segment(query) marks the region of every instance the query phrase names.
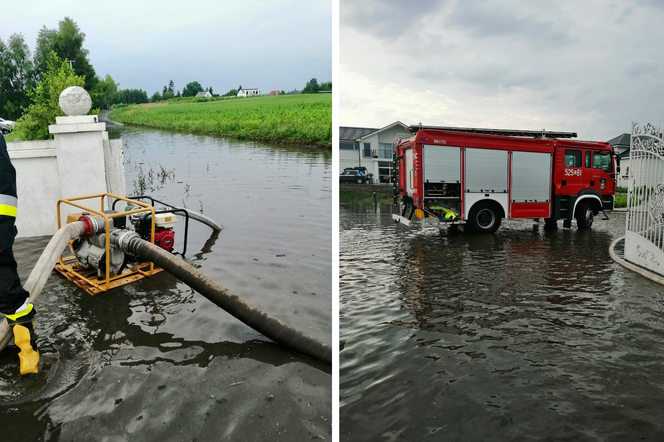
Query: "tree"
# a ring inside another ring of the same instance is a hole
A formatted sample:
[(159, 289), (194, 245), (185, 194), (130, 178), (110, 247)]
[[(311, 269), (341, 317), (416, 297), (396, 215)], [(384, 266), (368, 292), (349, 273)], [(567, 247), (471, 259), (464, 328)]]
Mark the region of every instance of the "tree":
[(316, 78), (312, 78), (306, 85), (302, 92), (304, 94), (318, 93), (320, 87), (319, 86)]
[(177, 98), (181, 97), (181, 94), (179, 90), (178, 90), (176, 95), (176, 99)]
[(236, 96), (238, 92), (239, 91), (235, 89), (231, 89), (230, 91), (223, 95), (226, 96)]
[(162, 95), (162, 101), (168, 100), (175, 97), (174, 93), (168, 90), (166, 90)]
[(114, 82), (111, 76), (107, 74), (105, 79), (98, 79), (97, 83), (94, 90), (91, 94), (93, 108), (108, 109), (116, 102), (117, 98), (116, 96), (119, 84)]
[(331, 81), (329, 82), (324, 82), (320, 84), (319, 92), (320, 91), (332, 91), (332, 83)]
[(115, 95), (113, 102), (113, 104), (119, 103), (128, 104), (132, 104), (147, 103), (148, 99), (147, 92), (140, 89), (126, 89), (122, 90), (119, 90)]
[(51, 52), (55, 52), (62, 61), (73, 61), (73, 69), (76, 75), (85, 77), (85, 90), (92, 91), (97, 81), (97, 77), (93, 68), (88, 58), (89, 51), (83, 48), (83, 44), (86, 36), (71, 18), (67, 17), (59, 22), (58, 29), (49, 29), (43, 26), (38, 35), (34, 61), (38, 75), (40, 76), (46, 71)]
[(162, 101), (162, 97), (160, 93), (158, 91), (154, 93), (150, 99), (150, 103), (151, 101), (152, 103)]
[(167, 86), (164, 86), (162, 93), (162, 95), (166, 94), (168, 91), (168, 90)]
[(52, 52), (50, 57), (46, 64), (47, 68), (42, 77), (37, 88), (28, 92), (31, 103), (23, 116), (19, 118), (15, 131), (18, 140), (40, 140), (49, 138), (48, 126), (55, 123), (55, 117), (65, 115), (59, 105), (59, 96), (64, 89), (71, 86), (84, 86), (85, 82), (84, 77), (75, 75), (74, 70), (63, 60), (58, 57), (56, 53)]
[(175, 94), (174, 83), (171, 79), (168, 86), (168, 91)]
[(33, 89), (36, 83), (35, 81), (33, 65), (30, 59), (30, 51), (28, 46), (25, 42), (22, 34), (12, 34), (6, 44), (0, 38), (0, 116), (10, 119), (18, 119), (22, 113), (21, 109), (28, 106), (30, 102), (28, 95), (28, 90)]
[(213, 91), (212, 86), (209, 86), (208, 90), (210, 94), (213, 94)]
[(198, 92), (202, 92), (204, 90), (202, 86), (196, 81), (187, 84), (183, 90), (182, 95), (184, 97), (191, 97), (195, 96)]
[(285, 95), (285, 91), (283, 90), (281, 90), (280, 93), (280, 95)]

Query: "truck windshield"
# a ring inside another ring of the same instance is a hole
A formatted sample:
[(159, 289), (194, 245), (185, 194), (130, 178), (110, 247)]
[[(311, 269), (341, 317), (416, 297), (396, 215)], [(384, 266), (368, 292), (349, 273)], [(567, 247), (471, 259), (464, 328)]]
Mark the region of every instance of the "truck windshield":
[(609, 153), (599, 152), (594, 152), (593, 157), (593, 169), (600, 169), (608, 173), (612, 173), (612, 165), (611, 156)]

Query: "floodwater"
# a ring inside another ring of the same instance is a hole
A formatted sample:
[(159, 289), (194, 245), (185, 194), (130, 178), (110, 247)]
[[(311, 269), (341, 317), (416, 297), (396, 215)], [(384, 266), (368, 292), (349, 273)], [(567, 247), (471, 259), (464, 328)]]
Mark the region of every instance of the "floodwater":
[[(0, 440), (190, 441), (227, 440), (237, 441), (331, 439), (331, 369), (281, 348), (223, 311), (165, 272), (93, 298), (56, 273), (50, 278), (37, 305), (39, 314), (36, 327), (42, 359), (41, 373), (29, 379), (19, 379), (16, 349), (8, 348), (0, 354)], [(143, 192), (163, 201), (205, 213), (225, 227), (217, 236), (208, 227), (191, 221), (186, 259), (192, 265), (257, 306), (321, 341), (331, 342), (331, 153), (304, 148), (276, 146), (123, 127), (112, 129), (111, 137), (123, 137), (128, 194)], [(24, 281), (49, 238), (17, 239), (15, 251)], [(176, 249), (182, 250), (183, 222), (180, 217), (176, 235)]]
[(591, 231), (568, 230), (546, 231), (531, 220), (506, 221), (495, 235), (456, 234), (436, 227), (409, 228), (392, 223), (389, 204), (375, 212), (373, 206), (344, 205), (340, 210), (340, 395), (341, 441), (519, 441), (532, 440), (587, 441), (664, 440), (664, 295), (662, 287), (613, 263), (607, 252), (612, 241), (624, 233), (625, 213), (611, 213), (609, 222), (597, 218)]

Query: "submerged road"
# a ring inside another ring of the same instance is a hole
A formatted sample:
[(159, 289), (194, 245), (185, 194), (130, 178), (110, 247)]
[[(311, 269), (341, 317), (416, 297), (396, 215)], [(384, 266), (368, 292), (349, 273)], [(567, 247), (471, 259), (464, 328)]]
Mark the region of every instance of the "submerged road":
[[(93, 298), (57, 274), (51, 276), (36, 307), (39, 313), (36, 328), (43, 363), (39, 375), (28, 379), (19, 379), (16, 349), (8, 348), (0, 354), (0, 420), (4, 434), (21, 435), (21, 440), (90, 440), (92, 434), (104, 440), (170, 441), (175, 440), (331, 440), (331, 369), (292, 353), (261, 336), (164, 271), (156, 275)], [(111, 137), (123, 136), (128, 193), (147, 193), (158, 199), (205, 213), (225, 227), (218, 235), (199, 223), (191, 222), (187, 262), (264, 310), (328, 345), (331, 340), (331, 156), (313, 149), (228, 141), (221, 138), (178, 134), (125, 126), (111, 129)], [(21, 277), (25, 280), (49, 238), (17, 239), (15, 250)], [(184, 224), (180, 218), (176, 233), (176, 249), (181, 250)]]
[(340, 216), (340, 395), (341, 439), (347, 441), (443, 440), (448, 441), (492, 440), (509, 441), (536, 440), (607, 441), (664, 440), (664, 355), (664, 297), (661, 286), (623, 268), (610, 258), (608, 249), (614, 239), (624, 235), (625, 213), (612, 213), (610, 222), (598, 219), (591, 231), (568, 230), (546, 231), (531, 220), (505, 221), (496, 235), (455, 234), (447, 230), (406, 228), (392, 223), (389, 204), (375, 212), (372, 205), (342, 205)]

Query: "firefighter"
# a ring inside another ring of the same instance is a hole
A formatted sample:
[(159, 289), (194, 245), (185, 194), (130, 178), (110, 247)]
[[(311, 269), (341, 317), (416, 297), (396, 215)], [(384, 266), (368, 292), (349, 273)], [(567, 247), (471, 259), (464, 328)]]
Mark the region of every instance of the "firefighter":
[(36, 312), (33, 305), (30, 301), (29, 293), (22, 287), (17, 271), (17, 264), (14, 258), (12, 248), (17, 231), (15, 225), (17, 210), (16, 172), (10, 160), (4, 136), (0, 133), (0, 313), (4, 314), (13, 332), (15, 344), (19, 347), (20, 374), (25, 375), (38, 372), (39, 354), (34, 345), (34, 319)]

